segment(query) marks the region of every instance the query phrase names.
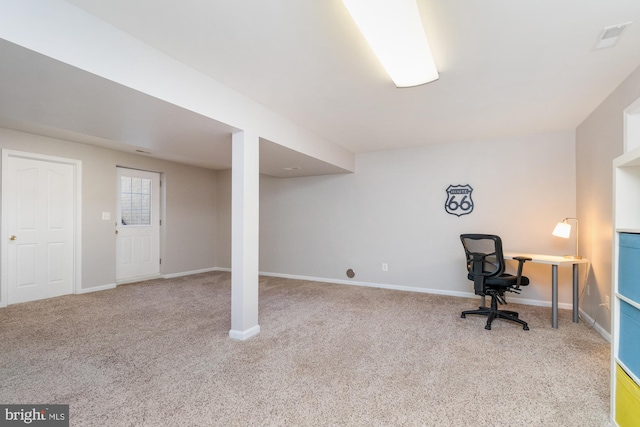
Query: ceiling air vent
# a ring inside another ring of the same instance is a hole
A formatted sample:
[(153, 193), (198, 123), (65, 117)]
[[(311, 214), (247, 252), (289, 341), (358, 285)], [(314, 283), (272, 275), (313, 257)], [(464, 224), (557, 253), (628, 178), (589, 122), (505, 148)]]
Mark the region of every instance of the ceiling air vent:
[(625, 30), (632, 22), (628, 22), (620, 24), (603, 28), (594, 47), (594, 49), (602, 49), (612, 47), (618, 40)]

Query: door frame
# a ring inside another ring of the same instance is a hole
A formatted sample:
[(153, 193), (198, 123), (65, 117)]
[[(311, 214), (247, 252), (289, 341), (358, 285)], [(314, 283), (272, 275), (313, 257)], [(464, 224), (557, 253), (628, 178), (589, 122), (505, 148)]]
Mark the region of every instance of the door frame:
[(8, 163), (10, 158), (18, 158), (71, 165), (73, 169), (73, 206), (72, 210), (73, 216), (73, 223), (72, 227), (73, 233), (73, 249), (72, 294), (77, 294), (81, 291), (82, 241), (81, 237), (82, 225), (82, 160), (65, 158), (29, 152), (25, 152), (8, 149), (2, 149), (2, 197), (1, 201), (2, 223), (2, 229), (0, 235), (1, 242), (0, 246), (1, 256), (0, 303), (0, 307), (6, 307), (8, 302), (8, 241), (9, 237), (8, 222), (8, 216), (9, 208), (5, 196), (8, 192)]

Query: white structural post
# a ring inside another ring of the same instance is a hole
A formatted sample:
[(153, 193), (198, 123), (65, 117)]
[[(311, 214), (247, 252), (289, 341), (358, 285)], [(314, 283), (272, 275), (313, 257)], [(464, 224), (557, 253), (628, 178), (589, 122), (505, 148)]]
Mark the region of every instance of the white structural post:
[(257, 133), (246, 131), (242, 131), (232, 134), (232, 279), (231, 328), (229, 335), (232, 339), (244, 340), (259, 333), (258, 316), (259, 204), (259, 138)]

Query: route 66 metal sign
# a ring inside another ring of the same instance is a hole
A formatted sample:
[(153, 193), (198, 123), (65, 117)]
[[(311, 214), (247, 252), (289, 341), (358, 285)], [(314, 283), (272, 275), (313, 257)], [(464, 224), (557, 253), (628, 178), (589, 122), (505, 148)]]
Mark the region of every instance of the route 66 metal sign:
[(445, 203), (445, 208), (446, 212), (452, 215), (460, 216), (469, 214), (473, 211), (474, 203), (471, 196), (472, 196), (473, 188), (469, 184), (465, 185), (451, 185), (446, 189), (447, 195), (447, 199)]

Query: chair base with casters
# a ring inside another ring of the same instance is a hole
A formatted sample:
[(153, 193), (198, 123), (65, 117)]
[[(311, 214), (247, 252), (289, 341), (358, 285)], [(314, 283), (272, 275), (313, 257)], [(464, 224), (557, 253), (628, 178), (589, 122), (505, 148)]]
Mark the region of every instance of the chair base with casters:
[[(521, 287), (529, 285), (529, 279), (522, 275), (523, 264), (531, 258), (521, 257), (513, 258), (518, 261), (517, 275), (505, 274), (505, 263), (502, 248), (502, 242), (499, 236), (484, 234), (464, 234), (460, 236), (465, 251), (467, 268), (468, 273), (467, 278), (474, 282), (474, 290), (476, 295), (482, 296), (482, 306), (475, 310), (469, 310), (461, 312), (461, 318), (466, 318), (466, 315), (477, 315), (488, 316), (485, 329), (491, 330), (492, 322), (496, 319), (502, 319), (514, 322), (522, 325), (524, 330), (529, 330), (528, 323), (520, 319), (517, 312), (498, 309), (498, 304), (507, 304), (504, 296), (506, 292), (520, 293)], [(485, 296), (491, 297), (490, 307), (485, 306)]]
[(528, 323), (520, 319), (519, 320), (519, 315), (516, 311), (502, 310), (498, 310), (498, 302), (506, 304), (504, 300), (504, 296), (497, 292), (487, 291), (487, 295), (491, 295), (491, 303), (490, 307), (480, 307), (476, 310), (469, 310), (461, 312), (461, 318), (466, 318), (466, 315), (480, 315), (488, 317), (485, 327), (486, 330), (491, 330), (491, 325), (494, 319), (499, 318), (515, 322), (523, 325), (523, 330), (529, 330)]

